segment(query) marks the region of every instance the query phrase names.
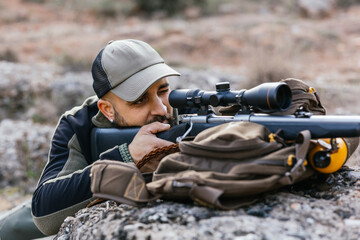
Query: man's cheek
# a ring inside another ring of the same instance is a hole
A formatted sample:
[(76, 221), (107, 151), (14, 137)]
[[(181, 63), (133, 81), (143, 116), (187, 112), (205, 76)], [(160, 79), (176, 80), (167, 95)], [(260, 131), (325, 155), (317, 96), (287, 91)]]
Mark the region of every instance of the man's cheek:
[(173, 108), (169, 105), (171, 104), (168, 104), (166, 105), (167, 109), (167, 113), (171, 115), (173, 114)]

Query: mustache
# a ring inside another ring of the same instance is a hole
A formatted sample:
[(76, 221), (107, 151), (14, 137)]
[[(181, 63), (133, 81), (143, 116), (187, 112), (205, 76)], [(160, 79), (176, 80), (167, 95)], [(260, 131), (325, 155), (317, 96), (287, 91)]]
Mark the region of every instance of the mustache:
[(170, 114), (165, 114), (167, 115), (160, 116), (156, 116), (151, 120), (148, 122), (146, 123), (148, 124), (154, 122), (164, 122), (166, 120), (168, 124), (170, 124), (171, 127), (174, 126), (175, 122), (175, 118)]

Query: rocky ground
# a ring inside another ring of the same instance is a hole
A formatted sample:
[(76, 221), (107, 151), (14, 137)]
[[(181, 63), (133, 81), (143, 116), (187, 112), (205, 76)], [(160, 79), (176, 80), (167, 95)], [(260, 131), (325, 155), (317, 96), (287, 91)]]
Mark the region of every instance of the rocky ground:
[[(136, 38), (148, 42), (158, 50), (168, 63), (183, 74), (179, 82), (172, 80), (172, 87), (212, 89), (216, 82), (227, 79), (235, 89), (249, 88), (265, 81), (276, 81), (287, 76), (303, 79), (316, 88), (329, 114), (360, 114), (359, 104), (360, 70), (360, 8), (357, 4), (345, 6), (347, 1), (324, 0), (302, 1), (236, 1), (221, 1), (205, 11), (196, 7), (192, 7), (171, 18), (165, 17), (161, 11), (149, 18), (130, 11), (130, 1), (122, 1), (122, 5), (109, 5), (118, 12), (115, 17), (109, 18), (99, 14), (105, 10), (94, 5), (95, 1), (86, 2), (67, 0), (61, 5), (51, 0), (15, 0), (0, 2), (0, 81), (0, 213), (10, 209), (31, 196), (42, 168), (47, 161), (48, 145), (59, 116), (71, 107), (81, 103), (85, 97), (92, 95), (90, 67), (92, 60), (101, 48), (111, 39)], [(159, 201), (139, 209), (110, 202), (80, 211), (75, 218), (68, 217), (56, 239), (201, 239), (205, 237), (211, 239), (358, 239), (360, 223), (359, 188), (360, 148), (347, 163), (352, 170), (346, 168), (332, 175), (319, 177), (269, 195), (259, 202), (248, 207), (233, 211), (217, 211), (196, 205)]]
[(272, 239), (360, 239), (360, 221), (358, 217), (360, 213), (360, 207), (358, 199), (360, 195), (360, 172), (345, 168), (331, 176), (317, 176), (297, 185), (283, 189), (276, 193), (265, 195), (259, 202), (238, 210), (226, 211), (215, 210), (191, 203), (186, 204), (162, 201), (151, 203), (142, 208), (137, 208), (126, 205), (119, 205), (115, 202), (109, 201), (79, 211), (75, 217), (67, 217), (55, 239), (61, 240), (70, 239), (185, 239), (226, 239), (249, 240)]

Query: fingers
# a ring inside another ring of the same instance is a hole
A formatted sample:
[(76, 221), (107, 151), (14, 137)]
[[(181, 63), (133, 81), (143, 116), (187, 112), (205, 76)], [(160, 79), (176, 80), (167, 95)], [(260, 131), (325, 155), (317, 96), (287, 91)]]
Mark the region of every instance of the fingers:
[(157, 137), (155, 147), (157, 148), (167, 146), (174, 144), (174, 143), (169, 141), (158, 138)]
[(146, 154), (158, 148), (168, 146), (173, 144), (174, 143), (161, 139), (158, 138), (154, 135), (142, 135), (132, 141), (133, 142), (128, 145), (128, 150), (134, 161), (136, 163), (142, 159)]
[(165, 131), (170, 129), (170, 125), (168, 124), (158, 122), (154, 122), (143, 126), (139, 131), (140, 131), (144, 132), (142, 133), (155, 134), (159, 132)]
[[(144, 135), (152, 135), (151, 138), (148, 139), (151, 140), (151, 144), (150, 145), (154, 147), (154, 148), (166, 146), (173, 144), (172, 142), (158, 138), (155, 135), (156, 133), (168, 130), (170, 129), (170, 126), (171, 125), (158, 122), (154, 122), (147, 125), (145, 125), (138, 131), (140, 132), (139, 136)], [(145, 137), (144, 141), (146, 139)]]
[(158, 132), (164, 131), (169, 129), (171, 125), (158, 122), (154, 122), (140, 128), (139, 132), (136, 135), (133, 140), (128, 147), (130, 153), (135, 163), (142, 159), (145, 155), (155, 149), (173, 144), (172, 142), (158, 138), (154, 135)]

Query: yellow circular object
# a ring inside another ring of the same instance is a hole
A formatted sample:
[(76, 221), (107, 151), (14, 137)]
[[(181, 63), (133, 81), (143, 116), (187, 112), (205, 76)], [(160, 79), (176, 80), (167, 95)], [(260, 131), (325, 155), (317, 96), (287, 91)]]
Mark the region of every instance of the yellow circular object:
[[(316, 167), (314, 163), (314, 159), (313, 159), (315, 154), (321, 151), (324, 151), (325, 149), (319, 145), (317, 145), (313, 148), (310, 151), (308, 155), (309, 160), (312, 167), (316, 170), (322, 173), (328, 174), (331, 173), (338, 171), (345, 163), (347, 159), (348, 153), (348, 149), (346, 144), (343, 138), (336, 138), (336, 142), (338, 146), (338, 150), (335, 152), (330, 154), (330, 162), (328, 166), (322, 168), (318, 167)], [(330, 144), (330, 139), (321, 139), (324, 141)]]

